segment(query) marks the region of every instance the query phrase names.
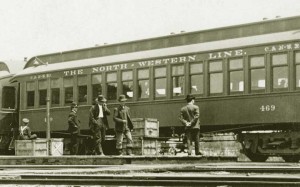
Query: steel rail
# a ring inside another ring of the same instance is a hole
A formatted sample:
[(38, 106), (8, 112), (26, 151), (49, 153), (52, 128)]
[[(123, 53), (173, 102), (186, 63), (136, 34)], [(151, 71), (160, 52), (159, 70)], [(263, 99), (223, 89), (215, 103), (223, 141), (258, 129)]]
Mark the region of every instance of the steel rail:
[[(171, 166), (169, 165), (157, 167), (131, 167), (131, 165), (126, 166), (122, 165), (0, 165), (0, 171), (18, 169), (25, 169), (30, 170), (41, 169), (45, 170), (64, 169), (95, 169), (99, 168), (108, 169), (113, 171), (117, 168), (122, 168), (122, 170), (131, 170), (138, 171), (159, 173), (168, 171), (177, 173), (182, 172), (188, 173), (191, 172), (214, 172), (221, 171), (230, 172), (249, 173), (247, 172), (263, 173), (267, 172), (274, 173), (295, 173), (300, 172), (300, 166), (270, 166), (266, 165), (262, 166), (242, 166), (244, 165), (236, 166), (213, 166), (209, 165), (205, 166), (206, 165), (200, 166), (181, 166), (183, 167), (175, 166)], [(108, 170), (103, 170), (106, 171)], [(97, 171), (100, 172), (102, 171)]]
[(267, 186), (300, 186), (300, 177), (277, 177), (279, 176), (271, 177), (260, 177), (238, 176), (178, 176), (173, 175), (163, 176), (159, 175), (143, 176), (138, 175), (124, 176), (106, 176), (84, 175), (21, 175), (18, 177), (12, 178), (8, 178), (0, 179), (0, 184), (25, 184), (54, 185), (62, 185), (66, 184), (71, 185), (101, 185), (122, 185), (126, 184), (128, 186), (133, 185), (154, 186), (152, 185), (185, 186), (189, 186), (206, 185), (210, 186), (217, 185), (251, 186), (256, 186), (260, 185)]
[(187, 173), (192, 172), (215, 172), (220, 171), (229, 172), (233, 172), (246, 173), (250, 172), (261, 173), (300, 173), (300, 167), (257, 167), (259, 166), (253, 167), (247, 167), (242, 166), (238, 167), (232, 167), (224, 166), (220, 167), (204, 166), (199, 166), (197, 167), (191, 167), (179, 168), (175, 168), (167, 169), (167, 171), (176, 172), (183, 172)]

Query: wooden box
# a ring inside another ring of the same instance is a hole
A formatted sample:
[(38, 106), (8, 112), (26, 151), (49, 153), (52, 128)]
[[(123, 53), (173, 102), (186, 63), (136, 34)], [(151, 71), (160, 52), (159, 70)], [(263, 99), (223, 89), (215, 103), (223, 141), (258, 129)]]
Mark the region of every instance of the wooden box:
[[(136, 137), (135, 137), (133, 137), (133, 146), (132, 151), (134, 155), (158, 155), (160, 150), (161, 144), (161, 142), (157, 140), (157, 138)], [(126, 155), (126, 140), (124, 140), (123, 143), (123, 154)]]
[(159, 122), (157, 119), (145, 118), (133, 118), (132, 120), (134, 128), (132, 132), (132, 136), (147, 137), (159, 137)]
[(50, 155), (53, 156), (62, 156), (63, 154), (63, 150), (64, 150), (63, 146), (64, 142), (62, 141), (65, 139), (61, 138), (52, 138), (50, 141)]
[(15, 155), (18, 156), (48, 156), (48, 143), (47, 139), (38, 139), (34, 140), (16, 140), (15, 143)]

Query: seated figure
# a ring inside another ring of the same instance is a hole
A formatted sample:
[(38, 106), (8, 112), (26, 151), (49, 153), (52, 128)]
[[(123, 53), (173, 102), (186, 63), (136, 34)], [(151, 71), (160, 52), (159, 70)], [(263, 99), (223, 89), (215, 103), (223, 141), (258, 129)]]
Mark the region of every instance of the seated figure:
[(29, 119), (25, 118), (23, 118), (22, 123), (22, 124), (19, 128), (19, 140), (29, 140), (36, 139), (37, 137), (37, 135), (35, 134), (31, 134), (31, 131), (29, 125), (28, 127), (29, 123)]

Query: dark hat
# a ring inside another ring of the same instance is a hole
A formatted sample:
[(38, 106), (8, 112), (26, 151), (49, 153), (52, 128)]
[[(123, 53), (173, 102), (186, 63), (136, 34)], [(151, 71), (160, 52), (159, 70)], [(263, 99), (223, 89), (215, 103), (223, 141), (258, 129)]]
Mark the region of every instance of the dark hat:
[(125, 95), (120, 95), (118, 99), (118, 101), (126, 101), (127, 100)]
[(188, 102), (196, 98), (195, 97), (195, 96), (188, 94), (186, 97), (186, 99)]
[(76, 107), (77, 108), (78, 107), (77, 103), (73, 102), (71, 104), (71, 108), (75, 108)]
[(101, 101), (102, 102), (106, 102), (107, 101), (103, 95), (99, 95), (98, 98), (99, 103)]
[(25, 118), (22, 119), (23, 123), (27, 123), (25, 124), (29, 123), (29, 119)]

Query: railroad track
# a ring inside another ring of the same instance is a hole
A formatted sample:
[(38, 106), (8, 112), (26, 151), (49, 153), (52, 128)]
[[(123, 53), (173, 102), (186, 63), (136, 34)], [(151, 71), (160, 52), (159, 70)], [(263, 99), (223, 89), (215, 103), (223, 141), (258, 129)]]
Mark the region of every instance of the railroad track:
[(223, 176), (186, 176), (170, 175), (166, 176), (156, 175), (135, 175), (127, 176), (129, 175), (109, 176), (81, 175), (21, 175), (17, 176), (0, 180), (1, 184), (17, 184), (15, 185), (24, 184), (31, 185), (35, 184), (44, 185), (115, 185), (138, 186), (197, 186), (201, 185), (210, 186), (221, 186), (225, 185), (236, 186), (264, 186), (264, 187), (268, 186), (272, 187), (277, 186), (283, 186), (287, 187), (292, 186), (300, 186), (300, 177), (267, 177)]
[(98, 165), (74, 165), (70, 166), (62, 165), (52, 165), (14, 166), (0, 166), (0, 184), (22, 185), (105, 185), (113, 185), (118, 186), (122, 185), (131, 186), (206, 186), (230, 186), (235, 187), (246, 186), (268, 186), (272, 187), (281, 186), (289, 187), (300, 186), (300, 166), (297, 164), (273, 166), (271, 165), (261, 165), (253, 166), (246, 164), (235, 166), (229, 163), (229, 165), (213, 165), (208, 164), (192, 166), (192, 165), (185, 166), (175, 165), (150, 167), (152, 166), (142, 166), (122, 165), (118, 166)]
[[(115, 168), (122, 168), (123, 171), (138, 171), (158, 173), (169, 172), (183, 173), (196, 172), (217, 172), (222, 171), (227, 172), (250, 173), (248, 172), (261, 173), (300, 173), (300, 165), (296, 164), (292, 165), (293, 164), (287, 165), (285, 164), (277, 166), (273, 166), (269, 164), (267, 165), (255, 165), (251, 166), (242, 164), (240, 165), (235, 165), (231, 166), (227, 165), (208, 165), (205, 164), (201, 165), (161, 165), (154, 167), (150, 167), (138, 165), (0, 165), (0, 171), (11, 170), (21, 170), (19, 169), (28, 170), (53, 170), (76, 169), (103, 169), (104, 172), (107, 172), (108, 169), (112, 171), (117, 169)], [(97, 170), (97, 172), (101, 172), (101, 170)]]

